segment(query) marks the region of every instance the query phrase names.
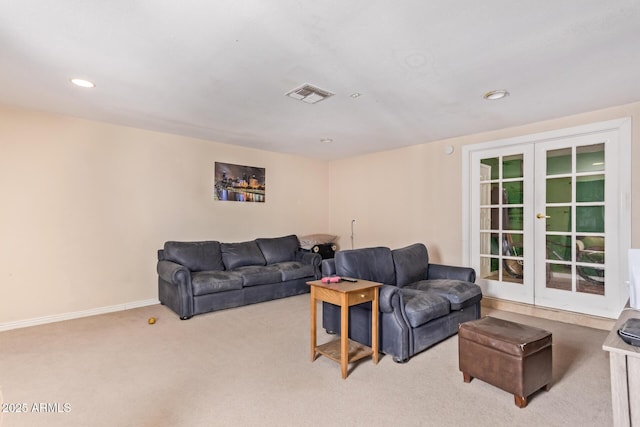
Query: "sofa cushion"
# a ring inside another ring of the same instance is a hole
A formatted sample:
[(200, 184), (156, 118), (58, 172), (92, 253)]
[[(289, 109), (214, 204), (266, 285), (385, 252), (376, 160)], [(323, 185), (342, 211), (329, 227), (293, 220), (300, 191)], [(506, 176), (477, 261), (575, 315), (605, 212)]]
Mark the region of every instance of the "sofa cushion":
[(409, 324), (414, 328), (418, 327), (436, 318), (447, 315), (450, 311), (450, 304), (447, 299), (434, 293), (411, 289), (403, 288), (399, 288), (403, 298), (405, 311)]
[(217, 270), (224, 270), (224, 265), (222, 261), (220, 242), (216, 241), (186, 242), (169, 241), (164, 244), (164, 259), (180, 264), (184, 266), (193, 272)]
[(428, 267), (429, 259), (427, 249), (424, 244), (418, 243), (402, 248), (393, 250), (392, 255), (395, 268), (396, 280), (396, 286), (400, 287), (418, 281), (427, 279), (428, 275)]
[(300, 262), (293, 261), (289, 262), (282, 262), (274, 265), (279, 269), (281, 273), (282, 281), (285, 281), (299, 279), (307, 277), (311, 278), (315, 278), (315, 273), (314, 266), (310, 264), (304, 264)]
[(279, 283), (281, 282), (281, 272), (277, 267), (271, 266), (242, 266), (244, 267), (239, 267), (234, 271), (240, 274), (243, 280), (243, 287)]
[(254, 241), (247, 241), (249, 242), (231, 243), (221, 243), (222, 259), (227, 270), (231, 270), (239, 267), (251, 265), (265, 265), (265, 260), (256, 242)]
[(242, 289), (243, 279), (238, 273), (226, 271), (203, 271), (192, 273), (191, 278), (192, 287), (194, 296), (197, 296), (214, 293), (232, 290)]
[(296, 252), (299, 248), (299, 242), (296, 234), (277, 238), (259, 238), (255, 240), (264, 257), (267, 264), (273, 264), (288, 261), (294, 261)]
[(391, 285), (395, 285), (395, 272), (390, 248), (385, 247), (374, 247), (370, 248), (366, 248), (338, 251), (335, 255), (335, 265), (337, 275), (362, 279)]
[(459, 310), (474, 304), (482, 299), (482, 295), (481, 288), (477, 285), (473, 283), (451, 279), (438, 279), (434, 280), (427, 280), (421, 281), (404, 286), (403, 289), (411, 289), (423, 291), (439, 295), (450, 302), (452, 310)]

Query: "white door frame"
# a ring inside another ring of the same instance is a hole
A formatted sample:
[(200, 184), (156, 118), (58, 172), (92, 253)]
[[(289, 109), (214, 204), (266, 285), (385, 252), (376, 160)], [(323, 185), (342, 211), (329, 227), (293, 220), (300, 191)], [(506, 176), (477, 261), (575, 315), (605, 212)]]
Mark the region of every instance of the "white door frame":
[(499, 148), (504, 148), (515, 145), (536, 143), (606, 131), (612, 131), (617, 132), (619, 145), (618, 160), (619, 169), (617, 175), (607, 176), (607, 180), (614, 180), (619, 193), (619, 205), (617, 211), (617, 222), (619, 239), (617, 243), (620, 256), (616, 267), (620, 283), (618, 287), (609, 285), (617, 295), (614, 299), (617, 303), (605, 313), (600, 314), (605, 317), (617, 318), (629, 296), (629, 291), (625, 281), (628, 276), (628, 259), (626, 255), (631, 247), (631, 202), (630, 198), (631, 184), (631, 117), (617, 119), (557, 130), (491, 141), (462, 147), (463, 186), (462, 201), (463, 261), (464, 265), (471, 265), (475, 262), (471, 259), (472, 249), (470, 244), (471, 238), (472, 223), (470, 214), (472, 205), (471, 179), (472, 153), (478, 151)]

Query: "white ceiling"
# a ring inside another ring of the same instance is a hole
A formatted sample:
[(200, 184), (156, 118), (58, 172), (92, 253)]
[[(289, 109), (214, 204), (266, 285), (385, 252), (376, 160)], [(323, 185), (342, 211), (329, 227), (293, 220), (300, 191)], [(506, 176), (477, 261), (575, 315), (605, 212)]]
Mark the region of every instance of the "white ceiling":
[[(202, 138), (219, 142), (324, 159), (330, 159), (424, 143), (640, 101), (640, 0), (541, 0), (531, 1), (495, 0), (312, 0), (0, 0), (0, 103), (38, 109), (124, 125)], [(287, 98), (284, 94), (307, 82), (336, 94), (314, 105)], [(485, 101), (481, 95), (492, 89), (508, 89), (512, 96), (500, 101)], [(90, 78), (98, 87), (82, 90), (69, 84), (70, 77)], [(354, 91), (363, 94), (357, 98), (349, 97)], [(328, 137), (334, 142), (319, 142)]]

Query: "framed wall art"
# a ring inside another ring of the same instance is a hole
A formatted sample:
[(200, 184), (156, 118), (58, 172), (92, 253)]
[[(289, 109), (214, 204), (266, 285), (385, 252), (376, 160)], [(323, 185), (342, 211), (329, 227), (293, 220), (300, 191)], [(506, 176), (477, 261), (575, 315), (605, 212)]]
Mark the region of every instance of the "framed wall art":
[(215, 162), (214, 179), (214, 200), (225, 201), (248, 202), (265, 202), (265, 195), (266, 191), (265, 180), (265, 168), (218, 162)]

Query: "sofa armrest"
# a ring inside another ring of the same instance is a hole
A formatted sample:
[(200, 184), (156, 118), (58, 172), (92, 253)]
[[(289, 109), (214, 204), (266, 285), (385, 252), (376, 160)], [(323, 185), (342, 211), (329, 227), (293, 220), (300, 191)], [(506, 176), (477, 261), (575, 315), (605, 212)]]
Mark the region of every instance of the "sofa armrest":
[(190, 283), (190, 271), (185, 267), (179, 264), (166, 260), (160, 260), (157, 264), (157, 271), (160, 278), (169, 283), (177, 285), (181, 285), (185, 286)]
[(181, 319), (188, 319), (194, 314), (193, 303), (193, 293), (191, 283), (191, 272), (187, 267), (178, 263), (162, 259), (158, 261), (157, 265), (159, 298), (161, 303), (169, 307), (177, 313)]
[(452, 266), (437, 264), (429, 264), (427, 280), (440, 279), (452, 279), (474, 283), (476, 278), (476, 274), (474, 269), (469, 267)]
[(386, 313), (391, 313), (395, 310), (402, 312), (403, 305), (402, 296), (400, 289), (395, 286), (391, 285), (382, 285), (379, 289), (379, 311)]
[(336, 275), (336, 272), (335, 259), (333, 258), (322, 259), (321, 268), (322, 276), (325, 277)]
[(401, 363), (406, 361), (410, 358), (412, 335), (411, 328), (404, 308), (403, 293), (402, 289), (392, 285), (382, 285), (379, 289), (379, 306), (381, 327), (380, 344), (381, 351), (387, 354), (393, 355), (393, 361)]
[(299, 249), (296, 253), (296, 260), (305, 264), (313, 265), (315, 278), (318, 279), (321, 277), (321, 272), (320, 267), (322, 258), (319, 254), (305, 251)]

